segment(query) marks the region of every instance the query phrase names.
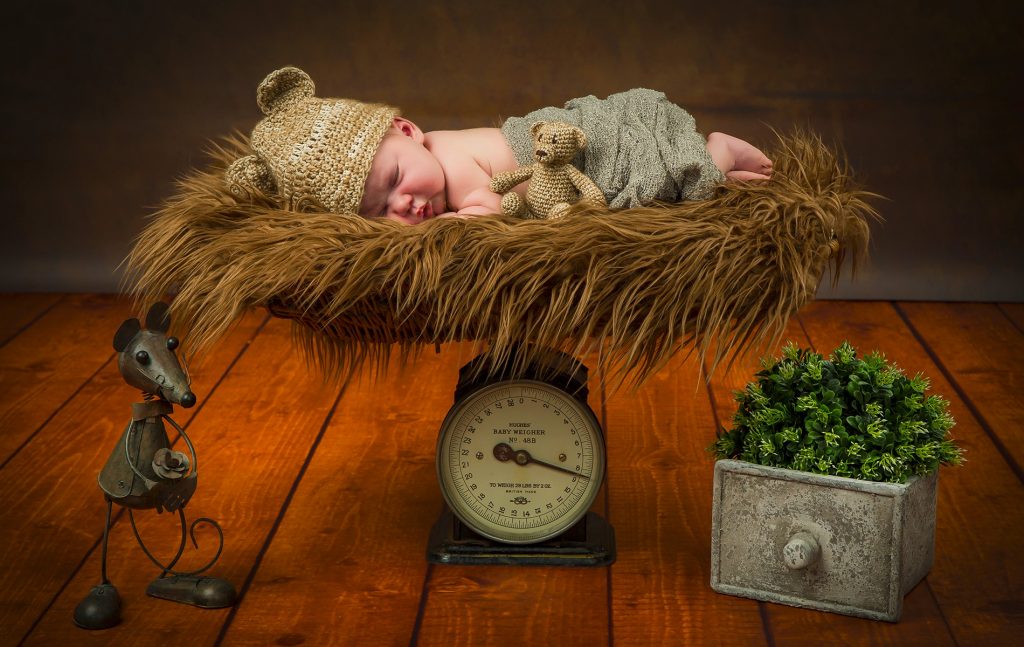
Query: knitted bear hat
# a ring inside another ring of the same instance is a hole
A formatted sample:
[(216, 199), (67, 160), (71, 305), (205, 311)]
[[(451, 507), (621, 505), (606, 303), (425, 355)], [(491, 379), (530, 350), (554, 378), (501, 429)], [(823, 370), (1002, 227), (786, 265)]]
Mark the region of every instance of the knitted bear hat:
[(278, 195), (289, 208), (297, 210), (317, 209), (340, 213), (357, 214), (374, 155), (398, 112), (394, 107), (345, 99), (314, 97), (315, 85), (307, 73), (295, 67), (285, 67), (269, 74), (257, 88), (257, 103), (266, 116), (252, 130), (251, 145), (255, 153), (236, 160), (225, 170), (225, 181), (232, 194), (243, 199), (257, 190), (269, 195)]

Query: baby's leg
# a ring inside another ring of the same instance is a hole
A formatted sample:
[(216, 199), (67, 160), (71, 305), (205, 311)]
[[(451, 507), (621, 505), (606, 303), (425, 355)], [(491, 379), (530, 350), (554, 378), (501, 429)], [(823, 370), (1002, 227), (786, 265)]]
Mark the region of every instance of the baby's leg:
[(741, 180), (768, 179), (772, 172), (772, 162), (758, 149), (744, 140), (719, 132), (714, 132), (708, 136), (707, 149), (716, 165), (728, 179)]

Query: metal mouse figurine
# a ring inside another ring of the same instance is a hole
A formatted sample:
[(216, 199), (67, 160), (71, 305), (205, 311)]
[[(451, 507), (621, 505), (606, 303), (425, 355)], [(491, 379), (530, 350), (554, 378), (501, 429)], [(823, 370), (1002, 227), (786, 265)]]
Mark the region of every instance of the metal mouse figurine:
[[(113, 345), (119, 354), (118, 363), (120, 373), (127, 383), (142, 390), (145, 401), (132, 404), (132, 418), (98, 477), (107, 505), (102, 551), (102, 579), (77, 606), (73, 617), (76, 625), (88, 629), (102, 629), (114, 626), (120, 621), (120, 598), (116, 588), (107, 578), (106, 561), (112, 503), (128, 508), (133, 533), (145, 554), (163, 573), (146, 588), (149, 595), (206, 608), (219, 608), (233, 605), (236, 595), (234, 586), (224, 579), (200, 576), (219, 559), (223, 544), (223, 532), (214, 520), (203, 517), (192, 522), (189, 533), (196, 548), (195, 526), (204, 521), (217, 530), (220, 543), (216, 554), (204, 567), (187, 572), (173, 570), (184, 549), (186, 538), (185, 506), (196, 490), (197, 463), (194, 447), (185, 432), (170, 416), (174, 403), (188, 409), (196, 404), (196, 396), (190, 391), (190, 379), (174, 352), (180, 341), (166, 335), (170, 323), (167, 304), (157, 302), (148, 310), (145, 330), (135, 318), (124, 321), (114, 336)], [(133, 509), (154, 509), (159, 513), (165, 510), (178, 513), (181, 525), (181, 540), (175, 556), (167, 565), (160, 563), (147, 549), (135, 525)], [(163, 423), (165, 419), (178, 431), (188, 448), (189, 456), (172, 449)]]

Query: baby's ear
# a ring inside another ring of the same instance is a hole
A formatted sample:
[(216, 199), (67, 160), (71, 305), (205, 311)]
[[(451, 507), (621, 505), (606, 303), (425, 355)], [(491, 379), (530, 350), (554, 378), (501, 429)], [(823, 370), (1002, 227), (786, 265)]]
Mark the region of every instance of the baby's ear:
[(573, 127), (573, 131), (576, 137), (576, 141), (579, 149), (585, 148), (587, 144), (587, 139), (585, 133), (581, 129), (577, 127)]
[(530, 131), (532, 135), (536, 136), (538, 131), (542, 128), (547, 125), (547, 121), (538, 121), (531, 126)]
[(225, 171), (225, 183), (233, 195), (241, 199), (248, 199), (253, 195), (259, 192), (270, 195), (276, 193), (276, 183), (268, 166), (255, 155), (248, 155), (237, 160), (227, 167)]
[(424, 135), (421, 129), (413, 122), (402, 117), (394, 117), (392, 121), (393, 123), (393, 127), (399, 131), (404, 135), (411, 138), (418, 143), (422, 143), (424, 139)]

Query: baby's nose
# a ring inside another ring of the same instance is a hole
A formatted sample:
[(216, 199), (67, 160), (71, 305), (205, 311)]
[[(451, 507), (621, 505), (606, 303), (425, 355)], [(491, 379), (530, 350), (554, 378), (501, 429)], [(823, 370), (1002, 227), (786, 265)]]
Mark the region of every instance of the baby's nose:
[(406, 215), (411, 209), (413, 201), (413, 197), (408, 194), (400, 195), (394, 202), (393, 207), (396, 213), (400, 215)]

